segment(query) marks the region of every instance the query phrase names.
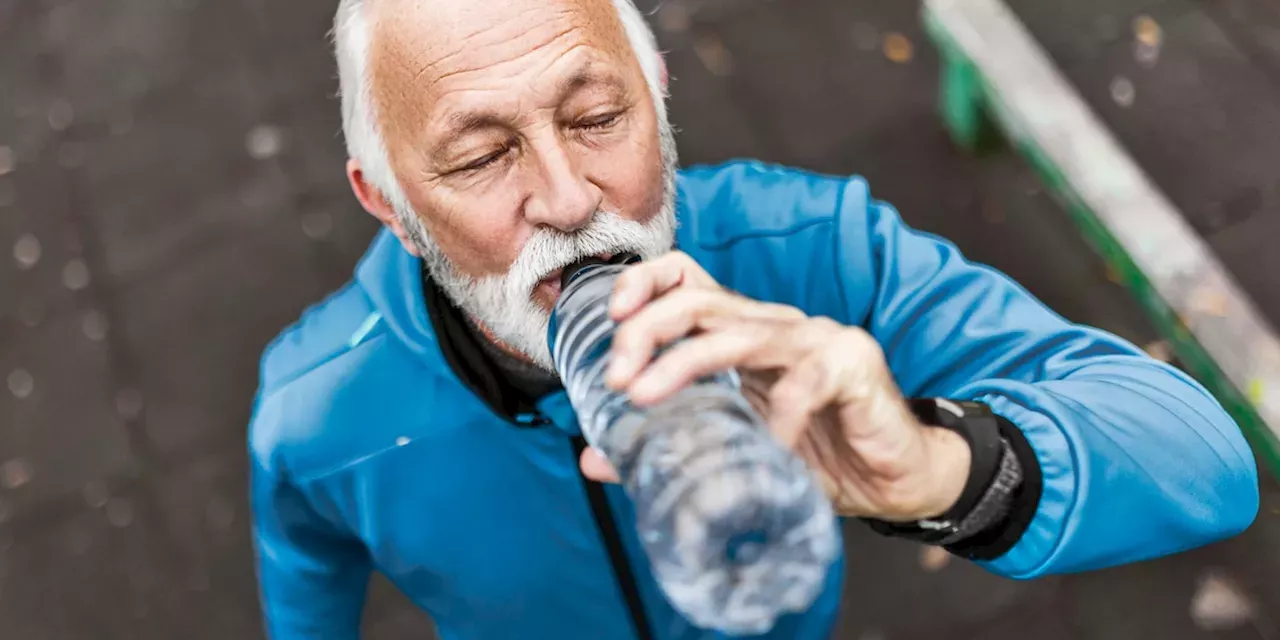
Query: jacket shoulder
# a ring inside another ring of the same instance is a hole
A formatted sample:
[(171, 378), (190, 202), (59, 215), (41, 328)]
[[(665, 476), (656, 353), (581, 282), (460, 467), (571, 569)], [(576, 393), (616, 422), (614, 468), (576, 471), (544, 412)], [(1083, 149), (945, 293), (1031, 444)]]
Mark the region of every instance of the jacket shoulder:
[[(754, 161), (736, 160), (721, 165), (693, 167), (681, 174), (678, 213), (680, 225), (677, 245), (705, 268), (720, 283), (749, 297), (796, 306), (810, 315), (828, 316), (853, 325), (864, 322), (863, 302), (869, 295), (872, 247), (867, 233), (871, 202), (866, 181), (857, 176), (832, 176)], [(848, 256), (860, 257), (850, 264)]]
[(331, 360), (343, 354), (375, 334), (379, 327), (379, 317), (360, 287), (352, 281), (324, 300), (306, 309), (295, 323), (287, 327), (267, 346), (261, 359), (260, 386), (267, 393), (288, 385), (292, 381), (322, 367)]
[(867, 183), (861, 177), (829, 175), (752, 160), (738, 159), (715, 165), (699, 165), (683, 170), (678, 181), (681, 246), (687, 250), (697, 247), (713, 249), (755, 237), (778, 237), (800, 232), (811, 226), (829, 224), (847, 215), (865, 216), (868, 197)]
[[(359, 455), (359, 442), (334, 443), (346, 437), (335, 426), (334, 409), (368, 358), (375, 358), (385, 343), (383, 322), (357, 283), (349, 283), (321, 302), (309, 308), (267, 346), (261, 359), (259, 388), (249, 429), (250, 452), (264, 468), (271, 469), (286, 461), (292, 473), (306, 475), (315, 469), (339, 463), (351, 454)], [(323, 454), (326, 449), (334, 455)]]

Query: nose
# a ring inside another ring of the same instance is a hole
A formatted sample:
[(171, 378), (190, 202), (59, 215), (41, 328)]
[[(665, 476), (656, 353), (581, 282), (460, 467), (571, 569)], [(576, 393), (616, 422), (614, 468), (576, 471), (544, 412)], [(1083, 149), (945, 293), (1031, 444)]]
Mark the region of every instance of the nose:
[(530, 223), (552, 227), (566, 233), (576, 231), (589, 223), (601, 204), (604, 194), (577, 165), (576, 159), (565, 148), (562, 142), (558, 140), (546, 145), (538, 156), (538, 179), (525, 205), (525, 217)]

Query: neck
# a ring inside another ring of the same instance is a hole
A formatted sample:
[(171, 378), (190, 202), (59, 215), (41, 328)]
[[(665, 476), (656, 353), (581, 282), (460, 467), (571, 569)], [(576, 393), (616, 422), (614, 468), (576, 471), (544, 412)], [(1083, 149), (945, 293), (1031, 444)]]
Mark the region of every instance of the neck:
[(467, 320), (482, 341), (487, 342), (489, 346), (506, 356), (528, 366), (542, 368), (532, 358), (498, 338), (486, 325), (471, 315), (466, 313)]
[(480, 323), (469, 317), (467, 323), (471, 326), (474, 338), (479, 344), (481, 350), (487, 354), (488, 359), (508, 384), (518, 390), (531, 400), (539, 398), (553, 391), (560, 386), (559, 376), (553, 371), (545, 369), (532, 359), (498, 339)]

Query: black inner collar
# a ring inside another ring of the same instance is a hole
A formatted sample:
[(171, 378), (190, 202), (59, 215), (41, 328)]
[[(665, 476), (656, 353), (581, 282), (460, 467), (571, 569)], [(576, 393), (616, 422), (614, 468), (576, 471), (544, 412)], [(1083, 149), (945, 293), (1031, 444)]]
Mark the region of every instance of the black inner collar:
[(424, 270), (423, 275), (423, 287), (428, 316), (445, 359), (453, 371), (466, 386), (498, 415), (514, 423), (521, 423), (517, 416), (537, 413), (536, 396), (512, 383), (492, 354), (480, 341), (485, 339), (478, 334), (464, 314)]

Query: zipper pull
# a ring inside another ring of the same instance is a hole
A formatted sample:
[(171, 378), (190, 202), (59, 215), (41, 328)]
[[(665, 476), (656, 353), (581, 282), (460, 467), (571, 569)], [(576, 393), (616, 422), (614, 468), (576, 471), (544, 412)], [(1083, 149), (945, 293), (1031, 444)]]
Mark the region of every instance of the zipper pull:
[(526, 427), (539, 427), (551, 424), (552, 422), (548, 417), (539, 412), (532, 413), (524, 413), (515, 415), (515, 421), (519, 426)]

